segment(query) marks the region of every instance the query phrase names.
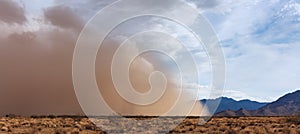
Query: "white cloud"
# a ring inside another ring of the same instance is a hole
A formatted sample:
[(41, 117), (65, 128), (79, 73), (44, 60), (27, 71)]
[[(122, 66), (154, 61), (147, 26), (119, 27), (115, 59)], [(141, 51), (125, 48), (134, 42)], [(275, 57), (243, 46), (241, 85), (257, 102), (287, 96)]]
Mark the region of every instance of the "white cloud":
[(236, 100), (241, 100), (248, 99), (253, 101), (264, 102), (271, 102), (275, 100), (276, 98), (277, 100), (277, 98), (265, 96), (264, 97), (256, 96), (249, 95), (243, 92), (236, 90), (224, 90), (224, 94), (223, 96), (235, 99)]
[[(292, 89), (299, 87), (300, 73), (299, 67), (300, 65), (300, 61), (298, 60), (300, 48), (299, 46), (300, 42), (299, 38), (300, 34), (299, 27), (300, 27), (298, 10), (299, 12), (299, 3), (293, 0), (287, 1), (275, 1), (236, 1), (232, 3), (223, 3), (214, 10), (210, 10), (204, 13), (212, 22), (222, 42), (226, 58), (227, 71), (226, 84), (226, 89), (239, 89), (237, 95), (232, 97), (235, 98), (242, 96), (255, 99), (259, 99), (267, 101), (274, 100), (288, 92)], [(221, 6), (222, 8), (227, 10), (220, 11)]]
[(292, 0), (290, 1), (286, 4), (284, 6), (280, 11), (280, 14), (278, 14), (282, 17), (285, 17), (286, 15), (291, 16), (296, 16), (299, 18), (296, 20), (299, 20), (300, 14), (300, 4), (295, 1), (296, 0)]

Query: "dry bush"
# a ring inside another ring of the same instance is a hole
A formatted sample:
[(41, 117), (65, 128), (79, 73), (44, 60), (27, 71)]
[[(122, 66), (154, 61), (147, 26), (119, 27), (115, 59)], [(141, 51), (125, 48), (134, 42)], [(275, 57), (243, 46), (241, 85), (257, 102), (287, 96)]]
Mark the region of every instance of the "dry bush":
[(251, 134), (252, 130), (248, 129), (243, 129), (245, 130), (241, 130), (239, 133), (247, 134)]
[(230, 128), (226, 126), (224, 126), (223, 125), (219, 127), (219, 130), (222, 132), (224, 132)]
[(262, 134), (267, 134), (267, 132), (265, 128), (263, 127), (255, 127), (253, 131), (255, 132), (253, 133)]
[(299, 114), (296, 116), (288, 117), (286, 118), (286, 122), (289, 123), (297, 125), (300, 125), (300, 114)]
[(237, 131), (233, 130), (234, 129), (230, 129), (226, 131), (225, 134), (237, 134)]

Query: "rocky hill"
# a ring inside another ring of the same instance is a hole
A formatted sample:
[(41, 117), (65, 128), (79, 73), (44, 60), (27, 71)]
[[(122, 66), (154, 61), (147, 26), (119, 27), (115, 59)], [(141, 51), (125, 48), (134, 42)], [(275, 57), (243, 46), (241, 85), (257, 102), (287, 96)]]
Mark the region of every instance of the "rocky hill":
[(217, 104), (215, 103), (220, 102), (216, 111), (215, 112), (215, 113), (219, 113), (219, 112), (227, 110), (231, 110), (235, 111), (241, 109), (252, 110), (256, 110), (264, 106), (269, 103), (262, 103), (254, 101), (248, 100), (243, 100), (237, 101), (233, 99), (225, 97), (218, 97), (220, 98), (212, 99), (203, 99), (199, 101), (203, 104), (205, 104), (206, 103), (210, 112), (212, 112), (213, 107), (211, 106), (215, 106), (212, 104)]
[(300, 113), (300, 90), (299, 90), (292, 93), (289, 93), (281, 97), (277, 100), (262, 107), (256, 110), (252, 110), (240, 109), (235, 111), (233, 110), (227, 110), (214, 114), (217, 116), (287, 116), (296, 115)]

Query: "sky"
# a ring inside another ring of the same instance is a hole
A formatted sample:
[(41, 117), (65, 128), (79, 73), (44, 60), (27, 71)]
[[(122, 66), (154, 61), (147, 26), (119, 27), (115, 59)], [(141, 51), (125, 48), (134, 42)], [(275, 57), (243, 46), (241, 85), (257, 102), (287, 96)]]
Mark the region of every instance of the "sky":
[[(0, 59), (1, 63), (0, 70), (0, 101), (9, 103), (0, 103), (1, 106), (13, 111), (23, 109), (17, 105), (26, 106), (29, 111), (35, 110), (39, 113), (39, 106), (48, 105), (46, 109), (40, 112), (50, 111), (54, 107), (60, 107), (55, 112), (60, 113), (77, 111), (81, 112), (73, 89), (72, 80), (72, 56), (77, 39), (84, 25), (102, 8), (114, 2), (110, 0), (88, 0), (84, 1), (76, 0), (71, 1), (67, 0), (1, 0), (0, 5), (0, 28), (2, 32), (0, 36)], [(300, 52), (300, 0), (255, 0), (251, 1), (241, 0), (230, 1), (214, 0), (186, 0), (189, 4), (205, 17), (214, 29), (224, 53), (226, 68), (225, 84), (223, 96), (233, 98), (237, 100), (246, 99), (264, 102), (270, 102), (285, 94), (300, 89)], [(206, 95), (211, 83), (211, 70), (208, 58), (203, 48), (195, 48), (196, 40), (190, 38), (190, 32), (178, 25), (163, 19), (151, 17), (131, 20), (119, 26), (113, 33), (116, 40), (122, 40), (124, 35), (131, 34), (139, 30), (155, 29), (169, 33), (181, 40), (195, 57), (199, 73), (200, 80), (196, 83), (185, 83), (188, 88), (200, 88)], [(185, 54), (181, 47), (165, 42), (164, 47), (175, 56), (179, 57)], [(180, 5), (168, 5), (168, 11), (181, 11)], [(200, 90), (200, 97), (205, 97)], [(191, 76), (190, 71), (185, 77)], [(185, 17), (194, 17), (190, 15)]]
[(220, 39), (226, 58), (226, 78), (225, 95), (235, 98), (251, 98), (255, 100), (268, 101), (273, 101), (281, 95), (287, 92), (291, 92), (299, 88), (299, 75), (300, 71), (299, 66), (300, 61), (298, 59), (299, 55), (300, 15), (300, 1), (295, 0), (285, 1), (276, 0), (266, 1), (260, 0), (262, 1), (231, 1), (221, 2), (212, 9), (204, 13), (206, 17), (210, 20), (216, 31)]

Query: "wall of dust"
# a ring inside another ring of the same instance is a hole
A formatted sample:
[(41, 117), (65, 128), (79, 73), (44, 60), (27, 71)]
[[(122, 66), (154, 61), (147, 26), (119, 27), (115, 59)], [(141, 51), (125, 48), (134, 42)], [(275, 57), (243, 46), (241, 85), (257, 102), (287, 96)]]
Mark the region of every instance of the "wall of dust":
[[(82, 115), (84, 114), (76, 98), (72, 81), (72, 63), (73, 53), (77, 38), (85, 22), (70, 8), (65, 6), (59, 5), (43, 9), (43, 16), (35, 21), (37, 27), (31, 27), (30, 23), (26, 17), (24, 8), (14, 1), (4, 0), (0, 2), (0, 28), (2, 33), (0, 36), (0, 115), (10, 114), (25, 115), (47, 115), (51, 114), (58, 115)], [(96, 75), (99, 89), (108, 104), (118, 113), (126, 115), (159, 115), (167, 111), (176, 103), (176, 99), (179, 94), (176, 83), (171, 81), (172, 75), (159, 59), (152, 59), (145, 55), (138, 58), (133, 62), (130, 68), (130, 79), (133, 86), (140, 92), (144, 92), (151, 87), (148, 82), (148, 78), (151, 73), (156, 70), (163, 72), (169, 80), (167, 84), (167, 89), (162, 97), (156, 103), (146, 106), (141, 106), (129, 103), (120, 97), (113, 86), (110, 67), (112, 58), (112, 55), (118, 46), (112, 41), (109, 42), (101, 48), (98, 54), (96, 64)], [(183, 93), (186, 99), (179, 103), (182, 109), (186, 109), (186, 104), (194, 103), (194, 100), (190, 99), (189, 93)], [(202, 107), (197, 101), (192, 113), (200, 113)], [(135, 98), (139, 100), (144, 98)], [(68, 15), (68, 19), (64, 18)]]

